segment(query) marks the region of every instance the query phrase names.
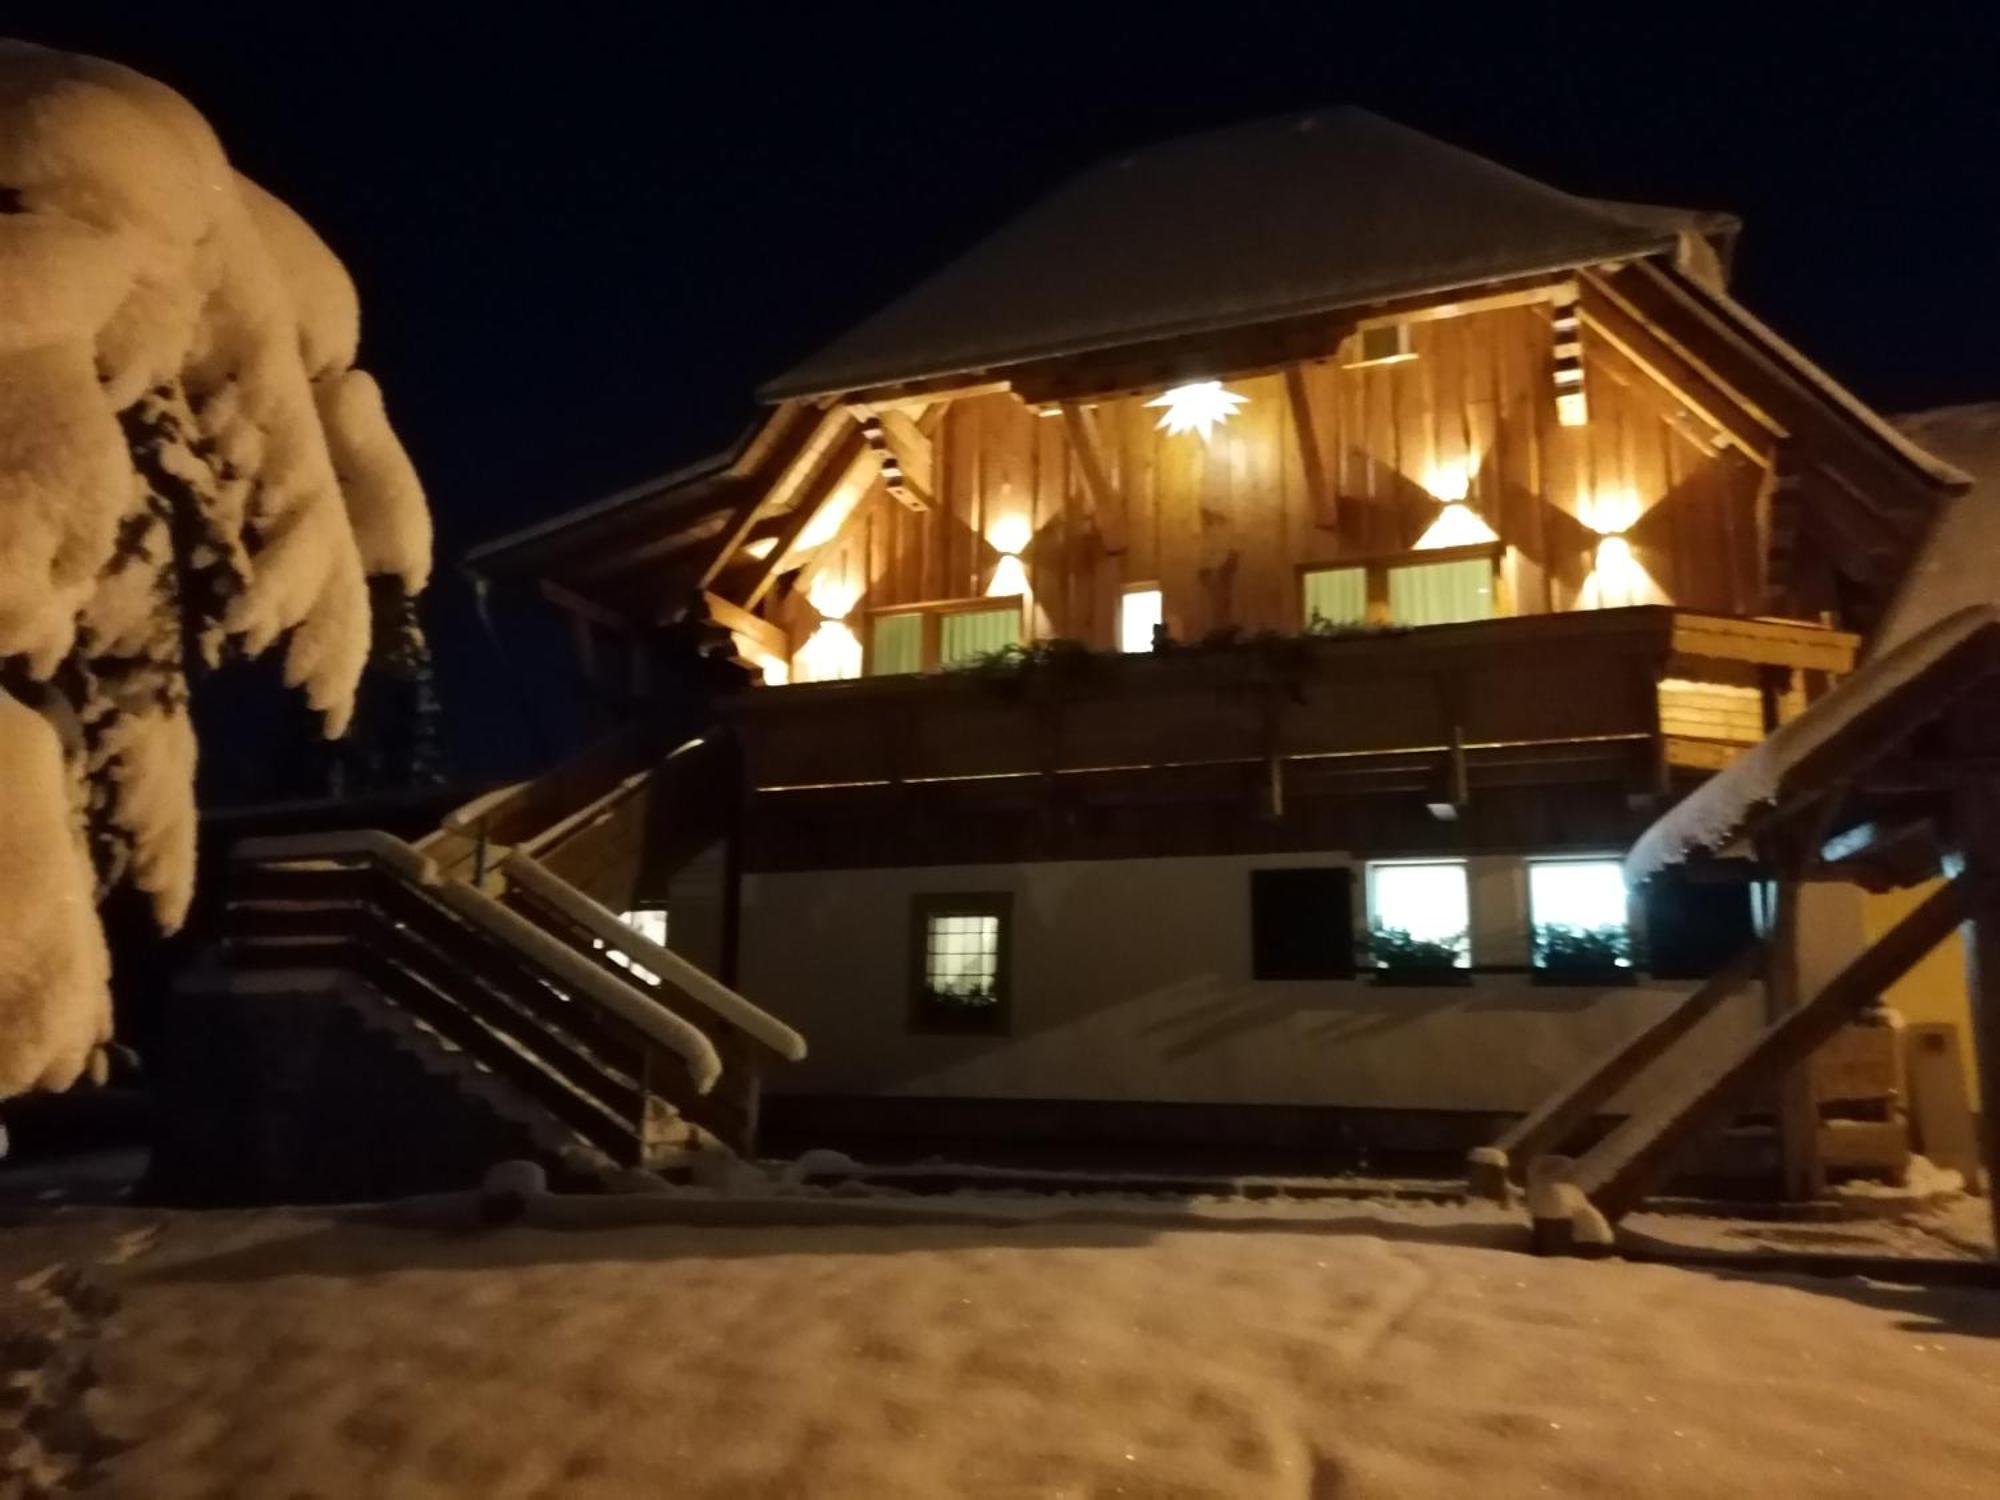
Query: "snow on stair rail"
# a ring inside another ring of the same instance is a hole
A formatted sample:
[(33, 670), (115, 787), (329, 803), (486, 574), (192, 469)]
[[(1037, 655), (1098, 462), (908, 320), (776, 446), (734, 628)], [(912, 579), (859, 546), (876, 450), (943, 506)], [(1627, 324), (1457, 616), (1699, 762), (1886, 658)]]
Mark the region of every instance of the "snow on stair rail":
[(789, 1061), (802, 1061), (808, 1052), (805, 1037), (678, 954), (638, 933), (605, 908), (559, 878), (528, 855), (516, 849), (501, 864), (501, 874), (606, 944), (654, 973), (723, 1020)]
[(442, 877), (431, 861), (403, 840), (378, 830), (347, 830), (331, 833), (251, 838), (236, 844), (231, 858), (246, 863), (301, 864), (367, 857), (422, 888), (465, 920), (547, 970), (564, 987), (588, 998), (637, 1028), (646, 1037), (684, 1059), (696, 1093), (708, 1094), (722, 1073), (721, 1060), (705, 1033), (646, 993), (612, 975), (482, 891), (464, 881)]

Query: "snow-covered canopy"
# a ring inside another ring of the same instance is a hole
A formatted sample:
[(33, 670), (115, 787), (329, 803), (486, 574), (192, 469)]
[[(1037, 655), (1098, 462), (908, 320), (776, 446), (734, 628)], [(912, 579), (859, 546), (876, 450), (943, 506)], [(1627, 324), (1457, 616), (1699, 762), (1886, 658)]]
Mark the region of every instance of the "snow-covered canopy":
[[(168, 87), (110, 62), (0, 41), (0, 762), (11, 774), (0, 804), (0, 876), (13, 929), (0, 947), (0, 1006), (68, 1006), (91, 987), (103, 1006), (103, 963), (64, 947), (95, 924), (31, 906), (128, 879), (148, 892), (165, 927), (179, 925), (193, 888), (195, 743), (186, 708), (190, 649), (207, 664), (280, 646), (285, 676), (322, 715), (329, 735), (345, 729), (370, 645), (368, 575), (390, 576), (415, 593), (429, 577), (432, 535), (420, 485), (385, 416), (376, 382), (356, 368), (359, 300), (341, 263), (296, 213), (236, 173), (200, 112)], [(88, 1057), (23, 1056), (26, 1035), (61, 1053), (101, 1026), (0, 1026), (0, 1092), (74, 1076)], [(14, 788), (45, 785), (55, 744), (78, 834), (53, 836), (47, 806)]]
[(1739, 837), (1760, 812), (1799, 792), (1828, 770), (1845, 774), (1890, 747), (1966, 684), (2000, 642), (2000, 403), (1944, 408), (1901, 419), (1899, 425), (1909, 436), (1973, 477), (1972, 487), (1946, 501), (1869, 647), (1868, 660), (1795, 719), (1785, 724), (1678, 803), (1636, 841), (1626, 860), (1627, 878), (1636, 883), (1699, 852), (1719, 850)]

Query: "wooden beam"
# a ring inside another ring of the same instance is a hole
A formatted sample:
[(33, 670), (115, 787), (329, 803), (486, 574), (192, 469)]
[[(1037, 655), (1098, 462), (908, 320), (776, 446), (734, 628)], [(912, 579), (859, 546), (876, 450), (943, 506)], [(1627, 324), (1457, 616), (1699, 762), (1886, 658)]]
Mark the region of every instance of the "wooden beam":
[(1610, 1100), (1725, 1002), (1760, 977), (1764, 964), (1762, 945), (1751, 946), (1649, 1026), (1596, 1059), (1469, 1161), (1469, 1178), (1482, 1178), (1474, 1190), (1507, 1202), (1506, 1180), (1536, 1156), (1559, 1152)]
[(743, 475), (748, 487), (729, 524), (722, 531), (697, 583), (706, 591), (737, 556), (766, 510), (781, 506), (814, 471), (815, 464), (849, 421), (848, 414), (837, 408), (815, 413), (810, 407), (780, 408), (791, 413), (783, 432), (771, 442), (755, 445), (759, 467)]
[(790, 560), (803, 533), (829, 501), (856, 477), (861, 468), (876, 461), (853, 418), (843, 410), (838, 416), (844, 427), (810, 480), (805, 482), (797, 493), (794, 505), (771, 553), (755, 571), (742, 601), (742, 608), (753, 612)]
[(711, 618), (718, 624), (736, 634), (746, 637), (760, 648), (781, 660), (789, 660), (790, 644), (785, 632), (774, 624), (712, 592), (706, 592), (703, 596)]
[(1100, 537), (1107, 551), (1122, 552), (1126, 544), (1120, 519), (1116, 515), (1115, 496), (1102, 453), (1101, 440), (1093, 410), (1067, 401), (1061, 408), (1065, 429), (1091, 501)]
[(880, 459), (884, 484), (890, 495), (910, 510), (921, 513), (931, 510), (934, 504), (933, 458), (930, 440), (907, 413), (895, 409), (890, 411), (857, 413), (864, 439)]
[(1758, 419), (1759, 413), (1741, 404), (1731, 393), (1716, 386), (1634, 315), (1599, 279), (1586, 275), (1578, 313), (1582, 322), (1681, 405), (1761, 467), (1771, 468), (1773, 448), (1783, 432)]
[(1329, 482), (1315, 416), (1310, 403), (1304, 368), (1295, 364), (1285, 368), (1284, 382), (1300, 453), (1307, 493), (1315, 523), (1324, 529), (1336, 529), (1338, 524), (1337, 498)]
[(624, 616), (549, 579), (542, 579), (538, 588), (546, 601), (576, 617), (593, 624), (619, 632), (630, 633), (634, 628), (633, 622)]
[(1607, 1219), (1615, 1221), (1637, 1205), (1702, 1126), (1753, 1097), (1786, 1070), (1801, 1065), (1842, 1026), (1876, 1000), (1963, 921), (1974, 905), (1964, 876), (1943, 885), (1804, 1004), (1774, 1021), (1757, 1035), (1736, 1047), (1720, 1067), (1683, 1081), (1683, 1087), (1657, 1107), (1629, 1117), (1575, 1164), (1568, 1176)]

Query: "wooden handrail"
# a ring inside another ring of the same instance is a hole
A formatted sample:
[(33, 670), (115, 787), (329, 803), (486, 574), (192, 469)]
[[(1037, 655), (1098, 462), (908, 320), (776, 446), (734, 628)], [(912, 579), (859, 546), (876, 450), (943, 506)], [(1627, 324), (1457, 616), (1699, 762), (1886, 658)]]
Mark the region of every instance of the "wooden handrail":
[(633, 930), (608, 910), (552, 874), (530, 856), (517, 850), (501, 864), (502, 875), (604, 944), (660, 976), (663, 983), (788, 1061), (801, 1061), (808, 1051), (805, 1037), (677, 954)]
[(1509, 1175), (1518, 1180), (1519, 1168), (1536, 1156), (1558, 1151), (1608, 1101), (1730, 998), (1762, 975), (1766, 948), (1759, 942), (1748, 948), (1650, 1025), (1593, 1061), (1485, 1148), (1474, 1151), (1468, 1161), (1468, 1176), (1476, 1193), (1507, 1202)]
[(1739, 1047), (1724, 1066), (1692, 1077), (1677, 1095), (1660, 1107), (1628, 1118), (1574, 1164), (1567, 1175), (1607, 1220), (1615, 1221), (1638, 1203), (1673, 1156), (1704, 1123), (1809, 1056), (1853, 1016), (1878, 997), (1965, 919), (1971, 905), (1965, 877), (1955, 878), (1941, 887), (1836, 975), (1809, 1001), (1779, 1018)]
[(459, 879), (440, 878), (433, 863), (405, 842), (377, 830), (352, 830), (335, 833), (252, 839), (239, 844), (231, 855), (236, 862), (281, 865), (364, 858), (420, 887), (470, 925), (502, 943), (552, 975), (559, 985), (629, 1023), (651, 1042), (682, 1057), (696, 1093), (708, 1093), (722, 1072), (722, 1062), (706, 1033), (630, 983), (608, 973), (485, 892)]

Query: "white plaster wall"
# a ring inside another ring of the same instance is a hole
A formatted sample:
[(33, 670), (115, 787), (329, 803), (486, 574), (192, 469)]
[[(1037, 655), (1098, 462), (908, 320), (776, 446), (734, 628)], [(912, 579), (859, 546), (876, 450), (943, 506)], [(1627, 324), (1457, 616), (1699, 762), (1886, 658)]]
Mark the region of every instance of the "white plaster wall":
[[(1691, 987), (1570, 988), (1532, 985), (1524, 974), (1477, 976), (1470, 988), (1402, 988), (1357, 981), (1260, 982), (1250, 979), (1249, 870), (1345, 861), (1336, 854), (1044, 863), (750, 875), (744, 887), (740, 990), (807, 1034), (811, 1057), (766, 1078), (773, 1092), (1312, 1105), (1524, 1111), (1580, 1067), (1657, 1017)], [(915, 1035), (907, 1028), (910, 898), (919, 892), (1013, 892), (1013, 1029), (1008, 1037)], [(1525, 963), (1525, 889), (1517, 859), (1471, 860), (1476, 963)], [(1736, 1000), (1694, 1039), (1704, 1051), (1754, 1026), (1763, 1001), (1753, 992)], [(1642, 1103), (1645, 1089), (1615, 1107)]]

